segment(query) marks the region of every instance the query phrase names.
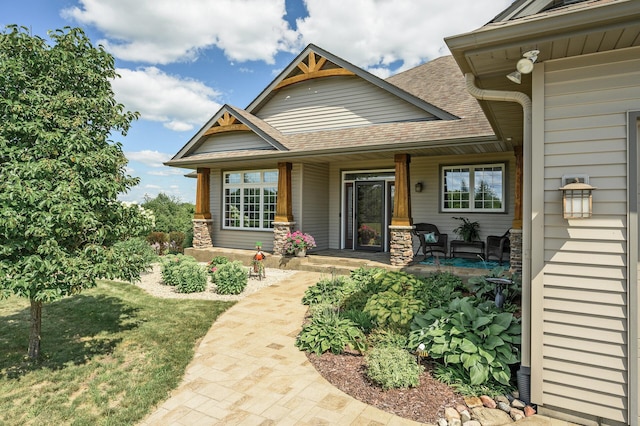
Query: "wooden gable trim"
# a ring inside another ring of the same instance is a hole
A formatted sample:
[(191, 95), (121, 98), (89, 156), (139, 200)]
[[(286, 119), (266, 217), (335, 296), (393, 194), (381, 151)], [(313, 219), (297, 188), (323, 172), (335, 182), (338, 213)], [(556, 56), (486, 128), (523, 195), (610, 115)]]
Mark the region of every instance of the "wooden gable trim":
[(207, 136), (218, 133), (236, 131), (250, 131), (250, 128), (244, 124), (239, 123), (237, 119), (229, 114), (229, 112), (224, 112), (223, 116), (218, 119), (217, 122), (218, 126), (213, 126), (206, 131), (203, 136)]
[(281, 81), (273, 90), (277, 90), (290, 85), (311, 79), (335, 76), (355, 76), (355, 73), (344, 68), (339, 68), (321, 69), (326, 63), (327, 59), (319, 55), (318, 56), (319, 60), (316, 60), (316, 55), (314, 52), (310, 52), (308, 56), (308, 64), (306, 64), (301, 60), (296, 66), (304, 73), (290, 77), (289, 77)]

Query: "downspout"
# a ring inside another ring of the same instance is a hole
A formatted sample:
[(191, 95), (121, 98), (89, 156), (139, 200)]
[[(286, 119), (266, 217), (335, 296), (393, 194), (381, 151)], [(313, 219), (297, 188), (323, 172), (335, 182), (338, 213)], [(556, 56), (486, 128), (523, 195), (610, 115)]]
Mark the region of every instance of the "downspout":
[[(522, 241), (522, 334), (521, 357), (521, 368), (518, 372), (519, 386), (521, 397), (523, 397), (523, 390), (526, 391), (525, 402), (529, 403), (530, 388), (531, 346), (531, 244), (532, 204), (530, 196), (523, 196), (522, 203), (523, 214), (522, 229), (523, 234)], [(532, 103), (530, 97), (521, 92), (515, 91), (486, 90), (478, 88), (475, 84), (475, 76), (471, 73), (465, 73), (466, 86), (469, 93), (479, 100), (506, 102), (517, 102), (523, 107), (523, 189), (531, 188), (532, 182), (531, 160), (532, 152)], [(523, 386), (527, 389), (520, 389), (521, 376), (527, 382)]]

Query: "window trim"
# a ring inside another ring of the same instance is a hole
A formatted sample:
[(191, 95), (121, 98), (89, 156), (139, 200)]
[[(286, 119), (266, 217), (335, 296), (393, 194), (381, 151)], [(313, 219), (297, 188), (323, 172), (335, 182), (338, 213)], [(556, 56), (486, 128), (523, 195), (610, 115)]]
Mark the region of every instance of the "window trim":
[[(453, 164), (440, 167), (440, 211), (445, 212), (487, 213), (507, 213), (507, 190), (508, 186), (507, 167), (507, 162), (499, 162), (497, 163), (469, 164)], [(475, 169), (497, 167), (501, 168), (502, 174), (502, 207), (498, 209), (480, 208), (476, 208), (474, 203), (470, 201), (468, 208), (447, 208), (445, 204), (445, 196), (446, 180), (445, 171), (453, 169), (469, 169), (469, 200), (473, 200), (475, 196)]]
[[(265, 217), (265, 188), (274, 188), (277, 201), (278, 182), (265, 182), (264, 177), (266, 173), (274, 173), (278, 176), (278, 169), (256, 169), (254, 170), (235, 170), (223, 171), (222, 176), (222, 201), (221, 224), (223, 230), (244, 231), (273, 231), (273, 220), (269, 221), (268, 227), (264, 227)], [(250, 227), (244, 226), (244, 215), (241, 213), (245, 211), (245, 189), (260, 189), (259, 201), (259, 227)], [(240, 189), (240, 218), (239, 226), (232, 226), (227, 224), (228, 220), (226, 216), (227, 206), (227, 189)], [(245, 183), (245, 174), (260, 173), (260, 182)], [(240, 183), (227, 183), (227, 177), (232, 174), (240, 174)], [(275, 203), (274, 205), (273, 215), (275, 215)]]

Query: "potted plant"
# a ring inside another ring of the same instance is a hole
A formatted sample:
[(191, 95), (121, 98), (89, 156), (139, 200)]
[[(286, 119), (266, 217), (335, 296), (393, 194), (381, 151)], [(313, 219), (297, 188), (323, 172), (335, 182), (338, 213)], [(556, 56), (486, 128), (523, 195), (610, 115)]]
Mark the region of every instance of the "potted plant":
[(303, 233), (299, 230), (292, 233), (287, 233), (285, 240), (284, 249), (287, 254), (294, 254), (297, 256), (302, 257), (306, 256), (306, 251), (317, 246), (314, 239), (310, 234)]
[(453, 230), (463, 241), (468, 242), (479, 240), (479, 222), (475, 221), (471, 221), (465, 217), (452, 217), (462, 222), (458, 227)]

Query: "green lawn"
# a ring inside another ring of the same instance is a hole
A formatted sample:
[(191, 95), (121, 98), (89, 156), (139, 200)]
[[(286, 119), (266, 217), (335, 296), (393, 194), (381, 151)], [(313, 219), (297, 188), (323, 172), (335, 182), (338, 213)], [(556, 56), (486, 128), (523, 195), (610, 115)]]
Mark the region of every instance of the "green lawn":
[(195, 346), (218, 316), (233, 304), (228, 302), (164, 299), (152, 297), (134, 285), (101, 281), (97, 287), (72, 297), (43, 306), (42, 325), (42, 359), (35, 364), (26, 358), (29, 330), (29, 300), (14, 298), (0, 300), (0, 425), (37, 424), (111, 425), (134, 424), (142, 419), (178, 385), (188, 364), (192, 358)]

